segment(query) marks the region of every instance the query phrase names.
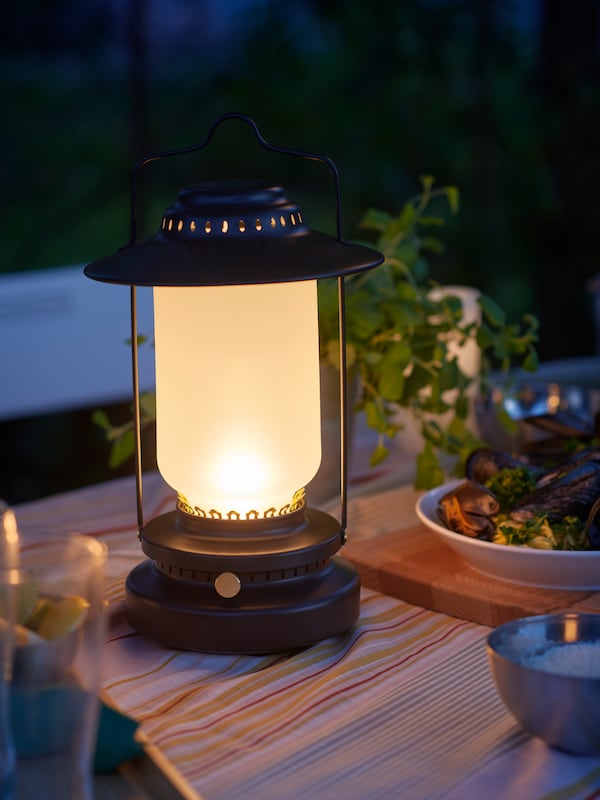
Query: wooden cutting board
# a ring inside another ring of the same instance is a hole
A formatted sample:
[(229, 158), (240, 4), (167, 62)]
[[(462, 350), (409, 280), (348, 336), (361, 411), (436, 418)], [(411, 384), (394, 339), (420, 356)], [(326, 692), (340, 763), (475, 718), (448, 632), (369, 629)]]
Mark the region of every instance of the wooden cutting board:
[(381, 533), (369, 539), (351, 538), (341, 552), (356, 566), (364, 586), (401, 599), (407, 602), (457, 617), (493, 627), (512, 619), (569, 609), (574, 610), (600, 612), (600, 592), (555, 590), (521, 586), (489, 577), (471, 568), (421, 523), (395, 532)]

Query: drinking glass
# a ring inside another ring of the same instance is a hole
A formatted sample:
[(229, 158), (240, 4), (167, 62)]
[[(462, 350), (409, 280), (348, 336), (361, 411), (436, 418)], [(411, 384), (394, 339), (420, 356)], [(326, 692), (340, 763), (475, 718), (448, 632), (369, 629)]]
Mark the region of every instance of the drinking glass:
[(52, 534), (20, 532), (11, 519), (11, 511), (5, 511), (0, 556), (0, 594), (7, 598), (4, 629), (9, 632), (5, 639), (4, 693), (8, 695), (9, 727), (3, 738), (5, 771), (9, 781), (12, 765), (12, 796), (8, 788), (3, 796), (17, 800), (47, 797), (53, 800), (90, 800), (93, 796), (93, 766), (100, 702), (102, 651), (106, 621), (103, 601), (106, 547), (94, 538), (76, 533)]

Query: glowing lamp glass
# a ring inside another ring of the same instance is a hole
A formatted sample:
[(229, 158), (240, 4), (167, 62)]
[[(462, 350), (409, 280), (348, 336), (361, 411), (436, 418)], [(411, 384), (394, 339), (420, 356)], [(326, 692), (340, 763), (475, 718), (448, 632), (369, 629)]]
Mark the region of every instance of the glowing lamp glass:
[(316, 475), (321, 455), (318, 319), (316, 280), (274, 284), (196, 287), (154, 287), (157, 425), (157, 463), (162, 476), (196, 512), (205, 515), (268, 516), (285, 512), (296, 493)]

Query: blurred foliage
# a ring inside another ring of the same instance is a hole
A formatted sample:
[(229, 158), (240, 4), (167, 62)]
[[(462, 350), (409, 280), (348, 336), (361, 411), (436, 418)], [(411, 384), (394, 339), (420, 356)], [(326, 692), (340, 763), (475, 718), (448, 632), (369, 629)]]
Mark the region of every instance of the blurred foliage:
[[(493, 366), (505, 375), (516, 366), (533, 373), (537, 368), (537, 320), (528, 314), (518, 323), (510, 321), (502, 308), (485, 293), (477, 298), (478, 314), (468, 314), (459, 295), (450, 287), (444, 288), (430, 278), (430, 256), (446, 250), (442, 236), (448, 219), (459, 211), (459, 194), (455, 186), (435, 186), (433, 176), (421, 176), (421, 190), (406, 201), (398, 215), (371, 208), (361, 220), (361, 228), (375, 236), (373, 247), (386, 257), (381, 267), (346, 278), (347, 368), (357, 377), (358, 401), (354, 409), (364, 412), (366, 424), (377, 432), (377, 442), (369, 461), (374, 467), (389, 455), (388, 442), (404, 431), (407, 421), (420, 436), (422, 449), (417, 453), (415, 487), (426, 490), (442, 483), (450, 474), (463, 476), (466, 457), (481, 443), (472, 417), (470, 395), (487, 388)], [(323, 361), (339, 368), (340, 350), (337, 319), (338, 310), (336, 281), (322, 281), (319, 296), (319, 314)], [(475, 375), (460, 357), (463, 351), (474, 348), (481, 366)]]
[[(595, 197), (600, 171), (600, 155), (591, 140), (600, 112), (596, 63), (583, 63), (582, 29), (598, 15), (589, 1), (581, 0), (576, 15), (552, 0), (534, 4), (496, 0), (405, 0), (401, 3), (375, 4), (362, 0), (299, 0), (293, 4), (267, 0), (172, 0), (167, 7), (155, 0), (128, 0), (122, 3), (28, 0), (6, 0), (1, 38), (0, 81), (4, 119), (0, 127), (3, 230), (0, 246), (0, 272), (84, 262), (118, 248), (129, 239), (129, 170), (140, 155), (202, 141), (210, 123), (223, 112), (238, 111), (254, 117), (265, 137), (272, 143), (330, 155), (341, 170), (346, 236), (353, 238), (366, 208), (375, 207), (397, 211), (422, 172), (460, 188), (463, 209), (447, 230), (448, 249), (433, 260), (434, 278), (440, 282), (473, 284), (494, 297), (515, 318), (531, 310), (541, 321), (540, 355), (545, 358), (589, 353), (593, 347), (591, 301), (584, 285), (596, 273), (600, 236), (600, 206)], [(249, 163), (262, 174), (286, 185), (305, 207), (305, 215), (314, 228), (333, 229), (331, 189), (316, 167), (288, 163), (260, 152), (234, 126), (205, 153), (176, 164), (152, 166), (139, 185), (143, 234), (150, 233), (181, 183), (227, 173), (243, 174)], [(547, 53), (548, 23), (534, 9), (558, 15), (579, 25), (575, 35), (563, 37), (565, 51)]]

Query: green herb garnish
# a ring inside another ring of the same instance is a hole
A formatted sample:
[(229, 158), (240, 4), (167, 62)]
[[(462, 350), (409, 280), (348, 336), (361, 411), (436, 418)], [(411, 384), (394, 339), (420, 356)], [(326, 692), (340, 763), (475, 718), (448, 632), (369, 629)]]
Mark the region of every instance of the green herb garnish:
[(540, 513), (522, 523), (514, 521), (506, 514), (500, 514), (495, 519), (496, 529), (492, 541), (499, 544), (525, 546), (537, 549), (562, 550), (589, 550), (584, 521), (574, 516), (566, 516), (560, 519), (550, 519), (548, 514)]
[(500, 504), (500, 513), (509, 512), (516, 502), (532, 492), (536, 487), (535, 476), (525, 467), (520, 467), (516, 468), (507, 468), (503, 469), (487, 480), (485, 484), (495, 496)]

